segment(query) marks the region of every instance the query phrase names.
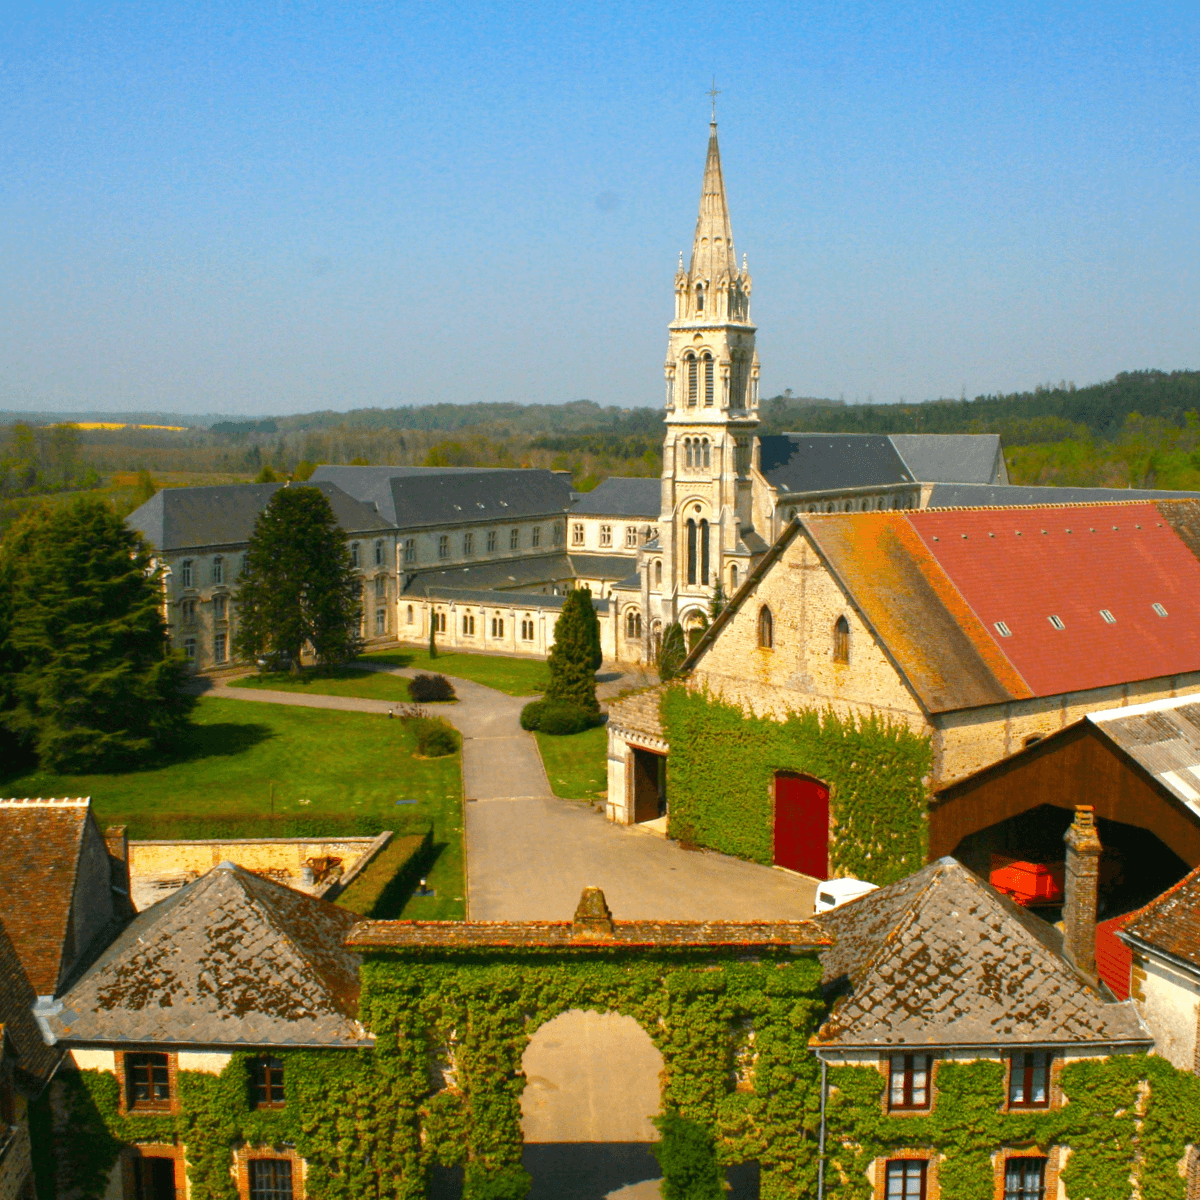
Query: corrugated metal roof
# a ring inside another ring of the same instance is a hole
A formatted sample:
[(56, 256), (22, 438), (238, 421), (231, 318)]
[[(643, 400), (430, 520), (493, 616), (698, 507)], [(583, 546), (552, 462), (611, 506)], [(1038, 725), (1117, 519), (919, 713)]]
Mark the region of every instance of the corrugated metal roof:
[(816, 917), (814, 923), (836, 942), (821, 955), (824, 987), (835, 999), (830, 1016), (813, 1040), (815, 1045), (879, 1047), (1130, 1044), (1147, 1047), (1151, 1041), (1131, 1004), (1109, 1001), (1061, 956), (1061, 933), (1013, 902), (951, 858), (942, 858), (909, 877)]
[(1137, 503), (1071, 508), (1048, 507), (1007, 510), (909, 512), (905, 516), (954, 589), (962, 596), (992, 641), (1036, 696), (1047, 696), (1200, 670), (1200, 564), (1154, 504)]
[(573, 515), (585, 515), (623, 517), (639, 517), (646, 520), (656, 521), (661, 514), (661, 478), (608, 477), (590, 492), (582, 494), (571, 510)]
[(1085, 719), (1153, 776), (1190, 809), (1193, 814), (1200, 818), (1200, 698), (1194, 696), (1167, 699), (1089, 714)]
[[(277, 491), (288, 484), (221, 484), (212, 487), (164, 488), (125, 519), (128, 526), (142, 533), (150, 544), (160, 550), (171, 551), (208, 546), (235, 546), (249, 542), (257, 517)], [(348, 535), (392, 531), (391, 523), (368, 505), (356, 500), (330, 482), (291, 485), (317, 487), (327, 498), (339, 524)]]
[(223, 864), (139, 915), (63, 997), (61, 1011), (47, 1020), (58, 1039), (78, 1043), (121, 1043), (247, 1046), (290, 1045), (353, 1046), (370, 1040), (356, 1020), (359, 957), (344, 948), (343, 939), (358, 918), (348, 911), (257, 876), (232, 864)]

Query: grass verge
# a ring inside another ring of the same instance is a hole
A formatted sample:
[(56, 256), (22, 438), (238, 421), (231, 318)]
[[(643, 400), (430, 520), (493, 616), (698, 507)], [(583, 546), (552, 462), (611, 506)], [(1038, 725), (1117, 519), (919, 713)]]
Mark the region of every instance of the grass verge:
[(535, 733), (544, 766), (554, 794), (561, 798), (593, 801), (605, 796), (607, 787), (607, 730), (603, 725), (577, 734), (561, 736), (550, 735), (539, 731)]
[(1, 784), (4, 794), (38, 796), (91, 795), (99, 824), (143, 825), (156, 814), (186, 813), (195, 818), (369, 818), (398, 833), (420, 832), (433, 825), (434, 859), (427, 872), (437, 897), (411, 899), (403, 915), (460, 920), (465, 912), (461, 780), (458, 754), (432, 759), (413, 758), (417, 738), (406, 722), (379, 715), (201, 697), (186, 746), (176, 755), (124, 774), (74, 776), (35, 771), (6, 777)]
[(307, 669), (295, 675), (286, 672), (249, 675), (230, 683), (233, 688), (260, 689), (321, 695), (342, 696), (378, 700), (397, 704), (410, 702), (407, 679), (382, 673), (365, 671), (348, 667), (319, 670)]
[(534, 695), (543, 692), (549, 681), (548, 667), (544, 660), (491, 655), (468, 654), (451, 651), (439, 652), (436, 659), (430, 660), (427, 649), (405, 647), (363, 655), (362, 661), (397, 667), (410, 667), (420, 671), (467, 679), (514, 696)]

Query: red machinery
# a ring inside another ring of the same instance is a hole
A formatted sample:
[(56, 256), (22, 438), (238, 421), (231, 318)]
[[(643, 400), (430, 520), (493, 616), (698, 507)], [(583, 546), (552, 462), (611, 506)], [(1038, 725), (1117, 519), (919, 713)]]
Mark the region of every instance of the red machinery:
[(998, 855), (993, 855), (989, 881), (998, 890), (1009, 896), (1018, 903), (1026, 907), (1059, 905), (1063, 899), (1065, 862), (1044, 864), (1018, 860), (1010, 860)]

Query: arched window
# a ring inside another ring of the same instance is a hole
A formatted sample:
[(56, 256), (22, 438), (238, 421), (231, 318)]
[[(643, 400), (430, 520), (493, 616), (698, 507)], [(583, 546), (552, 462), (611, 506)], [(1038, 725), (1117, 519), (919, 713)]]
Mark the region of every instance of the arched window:
[(685, 456), (685, 466), (690, 469), (693, 465), (693, 442), (691, 438), (684, 438)]
[(773, 619), (769, 608), (764, 605), (760, 610), (758, 621), (758, 643), (761, 648), (773, 649)]
[(833, 659), (836, 664), (848, 664), (850, 651), (849, 636), (850, 632), (848, 622), (844, 616), (839, 616), (834, 626), (833, 637)]
[(738, 569), (736, 565), (730, 567), (730, 592), (731, 596), (737, 590), (738, 584)]
[(696, 292), (696, 312), (701, 314), (704, 310), (704, 291), (702, 285), (697, 285)]
[(655, 571), (655, 580), (656, 586), (661, 587), (662, 583), (662, 560), (656, 560), (654, 569)]
[(704, 371), (704, 406), (712, 406), (714, 402), (714, 362), (710, 353), (705, 351), (702, 356)]
[(705, 469), (711, 467), (710, 441), (706, 438), (702, 440), (703, 458), (703, 465)]
[(701, 558), (699, 582), (706, 587), (709, 583), (710, 575), (709, 567), (710, 548), (709, 523), (705, 520), (700, 520), (698, 530), (698, 534), (700, 541), (700, 554)]
[(692, 407), (697, 405), (698, 389), (698, 364), (694, 355), (688, 353), (685, 357), (685, 362), (687, 378), (687, 406)]
[(642, 633), (640, 612), (633, 610), (628, 610), (626, 618), (626, 636), (627, 640), (640, 640)]
[(689, 518), (686, 524), (687, 536), (687, 584), (696, 584), (697, 562), (697, 529), (696, 522)]

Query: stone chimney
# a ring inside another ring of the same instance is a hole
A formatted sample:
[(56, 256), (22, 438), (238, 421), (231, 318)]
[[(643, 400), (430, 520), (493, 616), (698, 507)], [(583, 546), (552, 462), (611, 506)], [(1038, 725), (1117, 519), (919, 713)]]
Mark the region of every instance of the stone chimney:
[(1097, 916), (1099, 865), (1102, 847), (1095, 824), (1094, 807), (1090, 805), (1076, 805), (1074, 821), (1064, 836), (1066, 850), (1063, 916), (1064, 930), (1064, 957), (1086, 975), (1096, 977), (1095, 945)]
[(611, 937), (614, 929), (612, 915), (607, 905), (603, 891), (597, 887), (586, 887), (583, 891), (572, 921), (572, 934), (574, 938), (597, 939)]

